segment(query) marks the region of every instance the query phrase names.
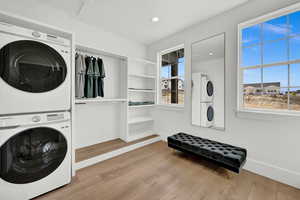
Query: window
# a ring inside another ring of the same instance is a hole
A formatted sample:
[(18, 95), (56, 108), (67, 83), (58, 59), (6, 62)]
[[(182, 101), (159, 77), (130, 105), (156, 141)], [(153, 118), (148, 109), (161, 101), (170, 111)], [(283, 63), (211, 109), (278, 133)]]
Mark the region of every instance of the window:
[(160, 77), (159, 76), (160, 83), (159, 104), (166, 105), (184, 105), (184, 86), (185, 88), (184, 81), (185, 65), (184, 50), (183, 45), (179, 45), (181, 46), (159, 53), (160, 67), (159, 71)]
[[(239, 25), (239, 64), (238, 69), (239, 73), (238, 110), (248, 110), (267, 111), (276, 113), (281, 112), (295, 113), (300, 114), (300, 22), (300, 11), (290, 10), (285, 9), (271, 14), (266, 17), (262, 17)], [(283, 15), (279, 14), (286, 13)]]

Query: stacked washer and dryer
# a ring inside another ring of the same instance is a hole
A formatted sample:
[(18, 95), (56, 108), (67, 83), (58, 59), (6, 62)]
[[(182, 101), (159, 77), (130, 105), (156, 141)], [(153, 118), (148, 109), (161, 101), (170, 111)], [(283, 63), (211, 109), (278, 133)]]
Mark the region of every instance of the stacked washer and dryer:
[(71, 125), (70, 118), (71, 86), (71, 42), (70, 40), (8, 24), (0, 23), (0, 97), (1, 101), (0, 106), (0, 189), (1, 199), (10, 200), (19, 200), (30, 199), (54, 189), (69, 183), (71, 180)]
[(213, 83), (209, 78), (207, 74), (203, 73), (193, 73), (192, 76), (192, 108), (193, 106), (192, 115), (192, 124), (197, 125), (203, 127), (213, 127), (214, 125), (214, 120), (215, 116), (214, 112), (214, 87)]

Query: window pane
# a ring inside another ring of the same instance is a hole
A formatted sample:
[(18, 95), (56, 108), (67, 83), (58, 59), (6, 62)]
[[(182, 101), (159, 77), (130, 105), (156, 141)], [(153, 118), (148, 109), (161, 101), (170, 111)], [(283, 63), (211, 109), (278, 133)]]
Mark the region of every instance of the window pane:
[(283, 17), (276, 18), (263, 23), (263, 37), (264, 41), (276, 40), (277, 39), (283, 38), (287, 36), (288, 32), (287, 16), (281, 16)]
[(284, 62), (288, 61), (288, 56), (287, 40), (278, 40), (280, 41), (273, 42), (269, 42), (264, 44), (263, 53), (263, 64), (269, 64), (279, 62)]
[(300, 111), (300, 88), (291, 88), (290, 91), (290, 105), (289, 109), (292, 110)]
[(261, 25), (259, 24), (257, 25), (256, 25), (246, 28), (242, 30), (242, 45), (244, 46), (256, 44), (262, 42), (260, 41)]
[(261, 65), (261, 47), (259, 46), (252, 46), (250, 47), (245, 47), (243, 48), (242, 57), (242, 66), (252, 66)]
[(184, 93), (184, 78), (185, 68), (184, 49), (178, 49), (180, 50), (173, 51), (168, 53), (161, 56), (162, 63), (160, 64), (162, 65), (161, 70), (161, 92), (160, 103), (163, 104), (181, 104), (183, 103)]
[(182, 79), (178, 79), (178, 104), (184, 104), (184, 81)]
[(263, 76), (264, 88), (272, 87), (273, 88), (287, 87), (288, 85), (288, 66), (286, 65), (282, 65), (284, 66), (276, 66), (263, 68)]
[(178, 58), (178, 63), (179, 61), (178, 66), (178, 76), (183, 78), (184, 76), (185, 62), (184, 58), (180, 58), (179, 60)]
[(167, 66), (162, 66), (161, 69), (161, 78), (166, 79), (171, 77), (171, 65), (165, 65)]
[(297, 64), (291, 64), (290, 67), (290, 86), (300, 86), (300, 65), (299, 63)]
[(179, 70), (178, 68), (179, 72), (178, 85), (178, 104), (184, 104), (184, 91), (185, 87), (184, 82), (184, 60), (183, 58), (183, 63), (179, 63)]
[(261, 68), (257, 68), (255, 69), (249, 69), (243, 70), (243, 83), (246, 84), (255, 84), (259, 83), (259, 86), (254, 86), (257, 87), (261, 87), (260, 83), (262, 82), (261, 77)]
[(260, 87), (256, 87), (246, 86), (244, 84), (244, 107), (247, 108), (257, 108), (259, 104), (260, 98), (262, 94), (262, 89)]
[(252, 93), (248, 93), (244, 92), (244, 107), (248, 108), (265, 109), (277, 109), (284, 110), (288, 109), (288, 100), (287, 89), (281, 89), (269, 91), (270, 90), (265, 90), (258, 88), (254, 91)]
[(295, 12), (289, 15), (289, 20), (291, 33), (292, 35), (297, 34), (299, 34), (300, 32), (300, 11), (296, 12)]
[(161, 83), (161, 103), (166, 104), (170, 104), (171, 100), (171, 84), (170, 80), (162, 80)]
[(295, 38), (290, 38), (289, 42), (290, 48), (289, 46), (290, 50), (290, 55), (289, 60), (295, 60), (300, 59), (300, 37), (293, 37)]

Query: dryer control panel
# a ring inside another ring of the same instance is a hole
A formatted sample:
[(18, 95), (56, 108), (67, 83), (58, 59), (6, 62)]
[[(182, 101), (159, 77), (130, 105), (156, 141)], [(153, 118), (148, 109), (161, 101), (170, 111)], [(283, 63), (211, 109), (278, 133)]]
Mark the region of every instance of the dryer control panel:
[(39, 124), (45, 124), (55, 122), (67, 121), (70, 120), (70, 113), (68, 112), (59, 112), (57, 113), (52, 113), (32, 114), (22, 115), (12, 116), (0, 117), (0, 129), (13, 128), (21, 126), (26, 126)]

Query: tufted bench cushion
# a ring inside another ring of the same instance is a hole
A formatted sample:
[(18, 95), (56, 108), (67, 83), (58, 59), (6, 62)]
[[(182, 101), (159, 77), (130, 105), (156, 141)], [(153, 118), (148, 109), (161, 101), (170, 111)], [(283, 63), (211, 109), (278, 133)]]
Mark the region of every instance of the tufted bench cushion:
[(214, 162), (219, 165), (223, 167), (233, 171), (239, 173), (241, 168), (242, 168), (246, 161), (247, 151), (246, 149), (214, 141), (190, 135), (183, 133), (179, 133), (172, 136), (168, 137), (168, 146), (175, 149), (188, 153), (192, 153), (193, 154)]

